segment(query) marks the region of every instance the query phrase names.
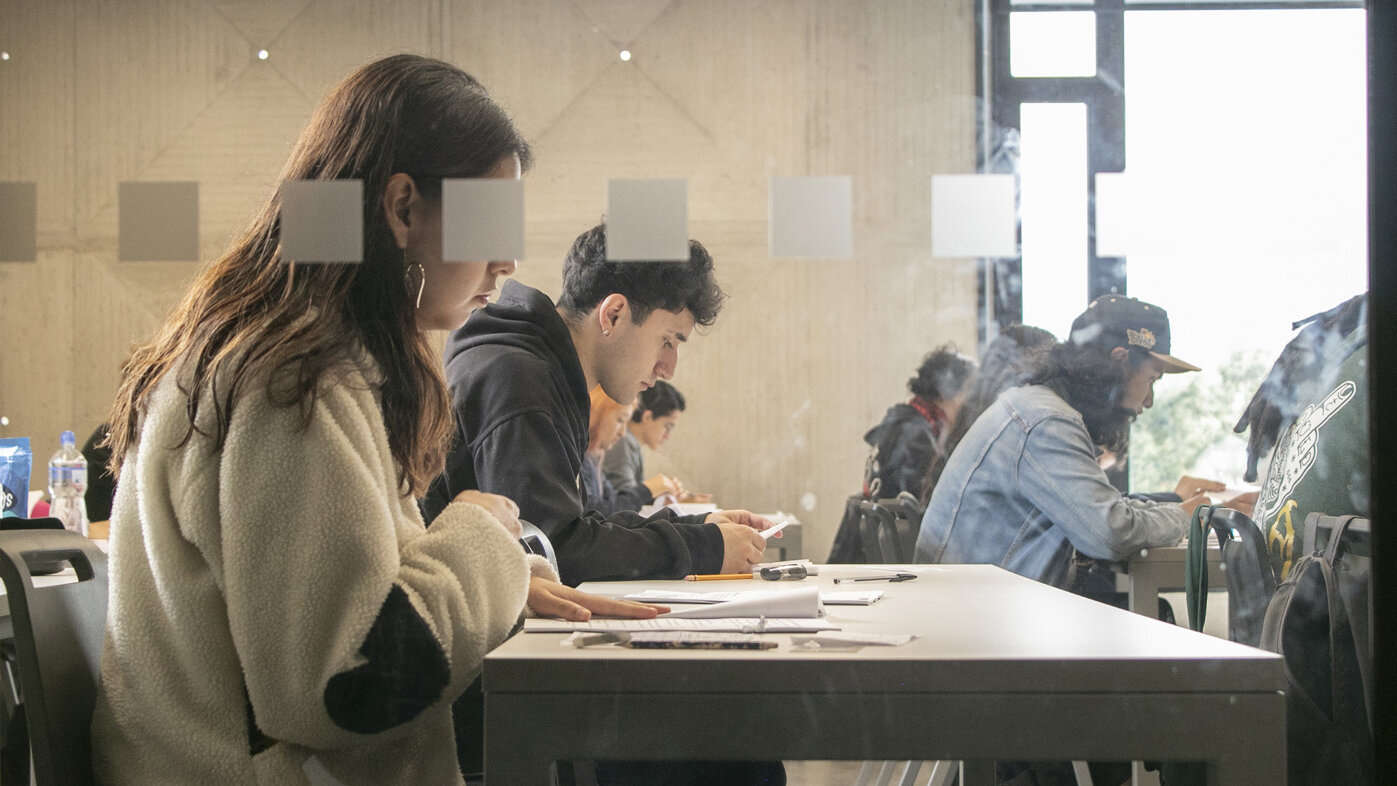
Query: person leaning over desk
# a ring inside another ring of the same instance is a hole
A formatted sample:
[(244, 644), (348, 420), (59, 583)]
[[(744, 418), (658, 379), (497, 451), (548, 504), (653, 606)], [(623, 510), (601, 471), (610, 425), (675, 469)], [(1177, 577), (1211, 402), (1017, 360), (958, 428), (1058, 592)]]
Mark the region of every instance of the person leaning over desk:
[[(643, 390), (675, 373), (679, 348), (696, 326), (713, 324), (724, 296), (714, 278), (712, 259), (702, 245), (691, 240), (688, 261), (607, 262), (604, 224), (577, 237), (564, 263), (563, 290), (557, 305), (541, 292), (512, 281), (504, 287), (498, 302), (485, 307), (450, 336), (445, 355), (459, 431), (445, 468), (421, 503), (426, 518), (433, 519), (452, 496), (472, 487), (518, 499), (522, 516), (550, 538), (564, 582), (655, 577), (677, 578), (694, 573), (748, 573), (761, 560), (766, 542), (756, 533), (773, 523), (746, 511), (721, 511), (705, 515), (677, 516), (665, 509), (647, 518), (625, 510), (608, 515), (583, 507), (578, 481), (589, 437), (590, 391), (597, 386), (614, 401), (631, 401)], [(778, 784), (786, 782), (781, 762), (621, 762), (597, 762), (596, 779), (603, 786), (687, 786), (691, 784)], [(483, 733), (483, 701), (476, 685), (455, 706), (463, 740)], [(462, 761), (472, 761), (472, 751), (462, 748)]]
[[(1025, 386), (1008, 389), (974, 423), (951, 455), (932, 493), (918, 536), (917, 559), (926, 562), (997, 564), (1015, 573), (1063, 588), (1071, 587), (1075, 553), (1096, 559), (1122, 559), (1142, 548), (1179, 543), (1184, 535), (1193, 509), (1209, 500), (1205, 493), (1223, 490), (1222, 483), (1185, 477), (1176, 488), (1181, 504), (1129, 498), (1109, 483), (1098, 459), (1102, 450), (1123, 453), (1133, 419), (1153, 404), (1153, 384), (1164, 374), (1200, 370), (1170, 355), (1169, 322), (1165, 310), (1132, 298), (1113, 295), (1096, 299), (1074, 322), (1068, 341), (1051, 348), (1042, 368)], [(1255, 495), (1245, 495), (1224, 504), (1249, 512)]]
[(307, 772), (324, 771), (342, 784), (461, 784), (450, 705), (481, 669), (483, 655), (515, 630), (526, 601), (539, 612), (581, 619), (596, 611), (652, 617), (653, 611), (582, 594), (545, 579), (547, 562), (525, 558), (515, 504), (504, 497), (472, 491), (455, 496), (427, 531), (412, 497), (441, 469), (452, 419), (448, 395), (424, 330), (455, 328), (482, 304), (515, 262), (442, 262), (441, 177), (519, 178), (531, 154), (510, 120), (471, 76), (444, 62), (399, 54), (351, 73), (318, 107), (279, 179), (360, 179), (364, 186), (364, 256), (361, 264), (304, 264), (280, 257), (279, 197), (274, 195), (228, 251), (200, 275), (156, 337), (131, 357), (110, 420), (114, 470), (120, 471), (111, 530), (111, 596), (93, 733), (95, 776), (102, 784), (309, 784)]
[(607, 451), (602, 466), (608, 481), (621, 493), (630, 493), (645, 499), (645, 505), (669, 495), (679, 502), (711, 502), (711, 494), (687, 493), (679, 479), (662, 474), (656, 474), (647, 479), (644, 475), (644, 462), (641, 445), (655, 451), (668, 440), (686, 407), (685, 397), (673, 385), (658, 379), (639, 395), (632, 417), (619, 441)]
[(636, 403), (621, 404), (611, 399), (598, 385), (590, 393), (589, 440), (579, 475), (579, 487), (584, 508), (607, 515), (621, 510), (638, 511), (652, 500), (647, 494), (637, 494), (633, 488), (621, 493), (602, 471), (602, 462), (607, 453), (620, 439)]
[(756, 533), (773, 523), (747, 511), (720, 511), (704, 515), (678, 516), (665, 509), (647, 518), (624, 510), (608, 516), (583, 508), (578, 480), (589, 437), (589, 391), (598, 384), (610, 399), (629, 402), (659, 379), (672, 378), (678, 361), (678, 350), (697, 326), (715, 322), (725, 296), (713, 276), (713, 259), (699, 242), (690, 240), (690, 258), (684, 261), (613, 262), (606, 259), (605, 225), (599, 225), (578, 236), (564, 261), (563, 290), (556, 306), (544, 293), (513, 281), (504, 286), (498, 302), (485, 307), (451, 336), (444, 354), (459, 430), (442, 475), (432, 485), (421, 506), (430, 521), (455, 493), (472, 488), (510, 496), (520, 503), (522, 516), (550, 538), (564, 583), (744, 572), (761, 561), (766, 542)]

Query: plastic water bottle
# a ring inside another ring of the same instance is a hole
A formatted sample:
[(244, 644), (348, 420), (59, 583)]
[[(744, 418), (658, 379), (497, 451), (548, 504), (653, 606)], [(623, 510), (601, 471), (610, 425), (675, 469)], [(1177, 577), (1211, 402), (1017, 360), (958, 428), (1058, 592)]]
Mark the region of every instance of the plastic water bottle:
[(88, 521), (84, 497), (87, 484), (87, 461), (77, 448), (74, 432), (66, 429), (60, 436), (60, 449), (50, 458), (48, 491), (50, 499), (50, 515), (61, 520), (66, 528), (84, 535), (88, 535)]

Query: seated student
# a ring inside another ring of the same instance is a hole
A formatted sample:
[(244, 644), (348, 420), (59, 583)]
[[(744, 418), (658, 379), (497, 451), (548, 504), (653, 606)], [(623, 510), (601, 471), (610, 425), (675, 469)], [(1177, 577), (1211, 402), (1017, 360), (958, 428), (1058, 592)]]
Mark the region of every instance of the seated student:
[(941, 447), (929, 467), (918, 495), (924, 507), (927, 503), (948, 459), (976, 419), (1007, 389), (1021, 385), (1032, 376), (1057, 340), (1053, 334), (1040, 328), (1015, 323), (1003, 327), (981, 354), (978, 368), (963, 395), (963, 399), (941, 441)]
[(977, 363), (959, 352), (948, 343), (936, 349), (924, 358), (915, 376), (908, 380), (907, 387), (913, 395), (909, 402), (896, 404), (888, 409), (882, 422), (864, 434), (864, 441), (873, 448), (867, 463), (863, 494), (868, 499), (886, 499), (896, 497), (904, 490), (917, 496), (930, 465), (941, 452), (941, 442), (961, 405), (967, 384), (974, 375)]
[[(1129, 297), (1111, 295), (1096, 299), (1074, 322), (1068, 341), (1053, 348), (1041, 369), (1026, 386), (1008, 389), (975, 421), (948, 461), (923, 518), (917, 549), (919, 562), (994, 563), (1021, 575), (1064, 588), (1071, 586), (1075, 552), (1095, 559), (1122, 559), (1140, 548), (1178, 543), (1184, 535), (1192, 509), (1207, 501), (1204, 491), (1220, 489), (1218, 483), (1185, 488), (1181, 504), (1131, 499), (1110, 484), (1097, 459), (1102, 448), (1122, 451), (1133, 419), (1153, 403), (1153, 384), (1162, 374), (1199, 370), (1170, 355), (1169, 324), (1165, 310)], [(1250, 512), (1245, 498), (1226, 502)]]
[(650, 504), (658, 498), (668, 495), (681, 502), (708, 502), (712, 495), (687, 493), (678, 480), (662, 474), (656, 474), (648, 479), (644, 478), (644, 461), (640, 446), (656, 451), (667, 440), (687, 406), (683, 395), (669, 383), (657, 379), (654, 385), (641, 393), (630, 421), (619, 442), (607, 451), (603, 466), (608, 481), (621, 493), (631, 493), (644, 500), (643, 504)]
[(95, 779), (106, 785), (308, 783), (306, 769), (345, 784), (460, 784), (450, 705), (481, 669), (482, 657), (516, 628), (526, 600), (537, 611), (585, 620), (591, 611), (653, 617), (653, 613), (578, 592), (538, 577), (548, 564), (525, 560), (514, 502), (473, 490), (456, 496), (427, 531), (412, 497), (443, 465), (451, 418), (448, 394), (425, 331), (456, 327), (514, 267), (514, 262), (442, 262), (440, 177), (518, 178), (531, 153), (507, 116), (471, 76), (441, 61), (401, 54), (366, 65), (347, 78), (321, 103), (283, 172), (282, 179), (360, 179), (364, 184), (365, 254), (361, 264), (303, 264), (280, 257), (279, 199), (274, 194), (245, 233), (199, 277), (156, 337), (131, 357), (110, 419), (113, 471), (119, 471), (111, 534), (108, 626), (93, 724)]
[(557, 306), (541, 292), (510, 280), (496, 303), (486, 306), (450, 337), (446, 351), (447, 373), (455, 403), (458, 433), (444, 471), (421, 502), (427, 518), (433, 518), (455, 494), (472, 487), (518, 500), (522, 518), (537, 526), (551, 539), (563, 581), (571, 585), (591, 580), (679, 577), (689, 574), (742, 572), (761, 561), (765, 542), (756, 532), (773, 524), (747, 511), (722, 511), (700, 516), (676, 516), (666, 509), (647, 519), (626, 511), (606, 516), (582, 507), (578, 480), (588, 439), (589, 390), (598, 385), (614, 400), (627, 401), (675, 371), (679, 348), (696, 326), (714, 323), (724, 296), (713, 277), (711, 256), (697, 241), (690, 241), (690, 259), (682, 262), (607, 262), (604, 224), (579, 235), (564, 262), (563, 291)]
[(651, 499), (648, 493), (639, 496), (629, 489), (624, 493), (619, 491), (602, 471), (602, 461), (608, 451), (622, 438), (636, 403), (623, 405), (613, 400), (598, 386), (590, 392), (589, 440), (579, 477), (583, 508), (608, 514), (623, 510), (637, 511)]

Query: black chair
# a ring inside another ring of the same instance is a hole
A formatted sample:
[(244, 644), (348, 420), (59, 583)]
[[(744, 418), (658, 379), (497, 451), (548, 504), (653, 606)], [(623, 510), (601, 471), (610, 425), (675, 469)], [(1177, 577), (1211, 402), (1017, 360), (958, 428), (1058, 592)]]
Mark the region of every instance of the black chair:
[(906, 564), (914, 561), (916, 540), (918, 536), (924, 510), (916, 498), (904, 491), (896, 498), (874, 501), (864, 500), (860, 502), (860, 542), (867, 562), (898, 564)]
[[(107, 562), (105, 554), (83, 535), (63, 530), (17, 530), (0, 532), (0, 576), (6, 587), (12, 624), (19, 686), (29, 733), (34, 782), (39, 786), (87, 786), (93, 782), (89, 729), (96, 698), (107, 605)], [(30, 566), (56, 561), (70, 563), (77, 581), (35, 587)]]
[(829, 555), (825, 562), (833, 564), (850, 564), (867, 562), (861, 534), (862, 516), (860, 505), (865, 499), (862, 495), (856, 494), (847, 498)]
[(861, 550), (862, 561), (866, 563), (890, 563), (898, 561), (892, 553), (892, 543), (885, 551), (884, 542), (886, 537), (884, 534), (885, 526), (891, 526), (894, 514), (878, 502), (871, 500), (864, 500), (859, 503), (860, 516), (859, 521), (859, 542)]
[(1253, 646), (1259, 646), (1262, 624), (1270, 598), (1274, 594), (1277, 584), (1263, 532), (1247, 515), (1229, 508), (1215, 507), (1205, 523), (1217, 536), (1221, 559), (1227, 579), (1229, 614), (1229, 638), (1233, 641)]

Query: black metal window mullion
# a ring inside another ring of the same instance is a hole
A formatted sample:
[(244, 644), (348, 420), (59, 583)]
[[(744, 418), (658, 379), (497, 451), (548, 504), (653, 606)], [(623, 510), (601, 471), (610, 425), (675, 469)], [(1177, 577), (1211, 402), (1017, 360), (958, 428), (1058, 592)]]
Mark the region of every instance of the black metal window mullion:
[[(981, 6), (985, 30), (980, 39), (989, 51), (981, 53), (989, 83), (981, 86), (983, 96), (989, 102), (991, 127), (982, 129), (980, 172), (1005, 171), (1004, 156), (984, 155), (1006, 139), (1017, 141), (1021, 132), (1021, 106), (1025, 103), (1085, 103), (1088, 119), (1086, 191), (1090, 206), (1095, 204), (1095, 182), (1097, 173), (1117, 173), (1125, 170), (1124, 53), (1124, 0), (1097, 0), (1093, 5), (1013, 6), (1009, 0), (989, 0)], [(1097, 74), (1092, 77), (1047, 78), (1042, 77), (1016, 78), (1010, 72), (1009, 14), (1046, 10), (1094, 12), (1096, 19), (1096, 48)], [(981, 315), (982, 335), (987, 328), (1022, 321), (1022, 256), (983, 261), (981, 272), (981, 309), (994, 309)], [(1095, 210), (1087, 210), (1087, 297), (1126, 292), (1126, 269), (1124, 257), (1099, 257), (1096, 251)], [(986, 290), (993, 287), (993, 298)]]

